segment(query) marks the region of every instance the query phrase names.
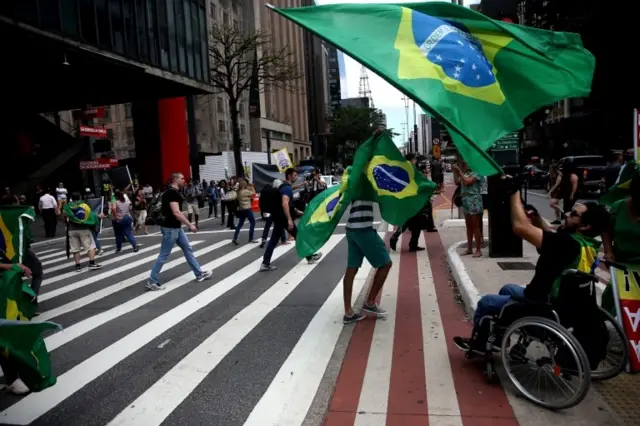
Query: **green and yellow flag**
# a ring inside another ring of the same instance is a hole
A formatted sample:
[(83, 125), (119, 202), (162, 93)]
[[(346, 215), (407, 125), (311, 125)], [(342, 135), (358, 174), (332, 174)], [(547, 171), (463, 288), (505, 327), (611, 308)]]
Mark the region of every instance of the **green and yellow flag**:
[(99, 218), (86, 201), (81, 200), (81, 201), (74, 202), (66, 204), (63, 208), (63, 212), (70, 222), (83, 225), (94, 226), (98, 224)]
[(2, 273), (0, 277), (0, 355), (8, 358), (14, 361), (20, 377), (31, 391), (40, 391), (55, 384), (56, 380), (51, 371), (51, 361), (43, 339), (41, 335), (44, 331), (52, 329), (61, 329), (59, 325), (48, 322), (29, 322), (35, 312), (35, 305), (32, 301), (35, 295), (26, 281), (22, 279), (22, 270), (15, 264), (11, 269)]
[(7, 263), (21, 263), (25, 252), (28, 250), (32, 240), (30, 224), (35, 220), (35, 212), (32, 206), (12, 205), (9, 205), (0, 207), (0, 261)]
[(501, 169), (486, 152), (500, 137), (522, 128), (523, 119), (540, 108), (569, 97), (583, 97), (589, 95), (596, 59), (583, 47), (579, 34), (552, 32), (493, 20), (470, 9), (444, 2), (396, 4), (337, 4), (285, 9), (273, 8), (276, 12), (331, 43), (379, 75), (430, 113), (444, 122), (457, 148), (473, 170), (483, 176), (500, 173)]
[(609, 188), (608, 189), (606, 194), (599, 199), (600, 203), (606, 206), (610, 206), (623, 199), (630, 196), (630, 187), (632, 178), (640, 173), (640, 164), (634, 160), (626, 163), (623, 167), (620, 177), (620, 183)]
[(307, 207), (298, 225), (299, 232), (296, 238), (296, 251), (299, 257), (306, 257), (318, 251), (331, 236), (351, 202), (357, 200), (370, 200), (378, 203), (383, 219), (389, 223), (400, 226), (423, 209), (435, 190), (436, 185), (427, 178), (413, 165), (405, 159), (386, 131), (379, 135), (372, 137), (358, 147), (355, 153), (353, 165), (347, 169), (343, 175), (341, 185), (333, 187), (318, 194)]

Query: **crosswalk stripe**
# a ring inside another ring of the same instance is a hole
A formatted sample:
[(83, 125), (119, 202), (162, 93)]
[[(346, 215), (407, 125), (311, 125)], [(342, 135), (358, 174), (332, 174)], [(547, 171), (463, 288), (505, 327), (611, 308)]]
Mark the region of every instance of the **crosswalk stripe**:
[[(66, 253), (60, 253), (58, 258), (52, 258), (52, 259), (41, 262), (43, 266), (61, 262), (66, 260), (67, 262), (70, 258), (66, 258)], [(108, 249), (114, 246), (110, 245), (105, 245), (101, 247), (104, 250)], [(82, 258), (86, 257), (86, 252), (82, 254)], [(123, 251), (124, 250), (131, 247), (129, 246), (123, 248)], [(45, 272), (49, 272), (51, 271), (47, 271)]]
[[(51, 351), (95, 329), (104, 324), (128, 313), (193, 281), (193, 273), (189, 272), (168, 282), (167, 287), (164, 291), (147, 292), (137, 297), (101, 313), (85, 319), (61, 331), (46, 338), (45, 341), (49, 350)], [(208, 264), (206, 269), (214, 270), (255, 248), (251, 246), (244, 246)], [(211, 251), (211, 246), (202, 250), (204, 252)], [(175, 262), (184, 259), (177, 259)], [(145, 273), (145, 278), (149, 273)], [(163, 270), (170, 269), (165, 267)]]
[[(100, 273), (95, 273), (98, 271), (90, 271), (90, 276), (83, 280), (62, 287), (51, 291), (45, 292), (39, 295), (38, 299), (40, 302), (48, 300), (70, 292), (113, 276), (156, 259), (158, 255), (157, 253), (132, 262), (127, 263), (116, 268)], [(117, 257), (115, 258), (103, 263), (103, 265), (117, 261), (122, 259), (122, 257)], [(138, 253), (131, 253), (128, 257), (132, 257), (143, 252), (141, 249)], [(190, 243), (194, 245), (201, 244), (201, 241), (195, 241)], [(77, 276), (78, 272), (70, 272), (71, 276)], [(174, 248), (172, 252), (176, 251), (179, 248)]]
[(58, 251), (58, 249), (56, 248), (50, 248), (52, 249), (48, 249), (40, 251), (35, 254), (40, 257), (42, 255), (56, 251)]
[[(0, 413), (0, 420), (5, 423), (27, 425), (40, 417), (103, 374), (161, 334), (171, 328), (199, 310), (205, 307), (247, 279), (258, 273), (258, 268), (262, 262), (261, 258), (252, 262), (232, 275), (211, 286), (196, 296), (162, 314), (101, 351), (82, 362), (58, 377), (57, 384), (40, 392), (30, 394)], [(273, 254), (273, 261), (282, 256), (292, 249), (293, 245), (278, 247)], [(203, 266), (203, 269), (209, 269), (215, 261)]]
[(66, 255), (66, 250), (62, 250), (56, 249), (54, 253), (47, 254), (42, 256), (43, 255), (38, 254), (38, 257), (40, 261), (44, 260), (49, 259), (60, 256)]
[[(418, 275), (423, 339), (423, 350), (426, 375), (427, 403), (429, 414), (429, 424), (438, 424), (441, 418), (436, 416), (446, 416), (448, 426), (462, 426), (462, 420), (450, 364), (449, 355), (445, 340), (445, 335), (432, 272), (431, 265), (427, 249), (417, 254)], [(423, 232), (421, 239), (424, 243), (424, 248), (428, 247), (425, 235)]]
[[(67, 259), (66, 254), (60, 259), (56, 259), (54, 263), (60, 262), (66, 259), (68, 263), (63, 264), (44, 269), (43, 272), (45, 274), (50, 274), (57, 271), (65, 269), (69, 269), (72, 265), (73, 259), (73, 254)], [(131, 255), (130, 250), (133, 250), (133, 247), (129, 245), (130, 246), (123, 247), (121, 253), (117, 253), (113, 252), (114, 255), (120, 255), (122, 258), (122, 253), (127, 252), (127, 255)], [(88, 261), (88, 256), (82, 256), (80, 261)], [(104, 263), (107, 261), (105, 260), (99, 263)], [(143, 252), (141, 250), (136, 253)], [(82, 253), (86, 255), (86, 252)]]
[(388, 311), (385, 321), (376, 321), (374, 331), (358, 406), (358, 414), (355, 421), (355, 425), (368, 426), (385, 425), (385, 418), (374, 413), (386, 412), (388, 403), (390, 385), (392, 360), (393, 356), (396, 309), (398, 294), (398, 281), (400, 269), (400, 250), (389, 252), (393, 264), (381, 293), (380, 304)]
[[(75, 299), (71, 302), (50, 310), (42, 312), (37, 319), (40, 321), (45, 321), (75, 310), (106, 297), (116, 292), (129, 287), (140, 282), (148, 278), (150, 272), (149, 270), (127, 279), (99, 290), (79, 299)], [(171, 269), (185, 262), (185, 258), (183, 257), (166, 263), (163, 267), (163, 271)], [(194, 253), (196, 257), (217, 249), (226, 243), (222, 242), (203, 249)], [(56, 292), (51, 292), (40, 295), (40, 301), (48, 300), (43, 297)], [(172, 248), (172, 254), (182, 250), (178, 247)], [(192, 246), (199, 245), (203, 241), (190, 242)], [(131, 264), (134, 268), (136, 265)], [(48, 298), (56, 297), (56, 295)]]
[[(110, 422), (108, 426), (144, 424), (148, 426), (161, 424), (181, 402), (185, 400), (189, 395), (241, 340), (250, 332), (299, 285), (315, 268), (319, 263), (308, 265), (306, 260), (302, 260), (286, 274), (253, 302), (227, 322), (184, 358), (158, 381)], [(344, 235), (333, 235), (325, 245), (328, 252), (341, 241)]]
[[(342, 277), (330, 295), (311, 321), (266, 391), (245, 422), (243, 426), (286, 425), (301, 425), (312, 403), (332, 355), (339, 336), (343, 329), (343, 325), (338, 319), (344, 314), (342, 300)], [(353, 294), (357, 295), (362, 291), (372, 267), (366, 262), (359, 270), (354, 281)]]
[[(113, 258), (107, 260), (99, 263), (105, 266), (131, 258), (159, 248), (162, 244), (156, 244), (154, 245), (140, 250), (136, 253), (134, 252), (123, 255), (118, 255)], [(122, 266), (105, 273), (95, 274), (96, 271), (90, 271), (92, 275), (91, 281), (94, 282), (98, 280), (115, 274), (130, 269), (132, 264), (126, 264)], [(45, 279), (41, 286), (49, 285), (62, 280), (79, 275), (76, 271), (69, 272), (49, 278), (45, 277)], [(142, 260), (147, 261), (158, 256), (154, 253), (153, 255), (132, 263), (142, 262)], [(114, 273), (113, 271), (119, 271)]]

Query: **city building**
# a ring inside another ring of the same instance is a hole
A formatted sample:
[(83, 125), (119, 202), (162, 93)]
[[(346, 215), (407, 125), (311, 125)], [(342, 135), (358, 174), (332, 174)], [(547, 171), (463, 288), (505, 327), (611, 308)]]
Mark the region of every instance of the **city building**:
[(304, 5), (301, 0), (286, 1), (282, 0), (273, 1), (255, 0), (254, 5), (251, 12), (255, 29), (264, 31), (270, 35), (274, 51), (286, 47), (293, 53), (293, 60), (302, 75), (300, 79), (291, 83), (293, 90), (287, 90), (273, 85), (260, 83), (259, 94), (259, 106), (253, 114), (250, 121), (251, 151), (266, 151), (287, 148), (291, 155), (294, 163), (311, 157), (311, 142), (309, 134), (307, 97), (306, 93), (305, 52), (302, 28), (265, 7), (265, 4), (270, 3), (277, 7), (296, 7)]
[(357, 97), (355, 98), (346, 98), (341, 99), (340, 103), (341, 107), (350, 108), (369, 108), (370, 101), (368, 97)]
[(328, 52), (328, 63), (329, 85), (329, 94), (330, 104), (332, 111), (341, 106), (342, 93), (341, 84), (342, 76), (346, 74), (344, 70), (344, 60), (340, 61), (339, 56), (343, 55), (333, 45), (325, 45)]
[(432, 137), (431, 118), (426, 114), (420, 114), (418, 117), (418, 154), (425, 155), (425, 156), (431, 154), (432, 141)]

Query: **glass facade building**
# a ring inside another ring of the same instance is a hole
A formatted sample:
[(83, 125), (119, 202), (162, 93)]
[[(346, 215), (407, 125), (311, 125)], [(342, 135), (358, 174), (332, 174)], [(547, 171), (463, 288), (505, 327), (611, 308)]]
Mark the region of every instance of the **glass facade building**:
[(22, 23), (120, 55), (124, 57), (205, 83), (209, 82), (208, 39), (206, 12), (204, 0), (0, 0), (0, 15)]

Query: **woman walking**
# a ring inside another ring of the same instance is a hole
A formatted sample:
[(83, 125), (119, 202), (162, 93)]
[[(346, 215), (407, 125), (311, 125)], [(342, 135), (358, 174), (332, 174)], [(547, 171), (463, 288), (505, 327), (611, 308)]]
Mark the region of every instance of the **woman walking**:
[(136, 226), (135, 227), (136, 232), (142, 227), (144, 231), (145, 235), (148, 235), (148, 231), (146, 223), (147, 215), (147, 210), (148, 204), (142, 189), (140, 187), (136, 192), (134, 198), (134, 202), (133, 206), (134, 210)]
[(256, 193), (253, 185), (249, 185), (243, 177), (238, 180), (237, 200), (238, 204), (238, 209), (235, 214), (238, 219), (238, 221), (233, 238), (232, 243), (238, 245), (238, 239), (239, 233), (244, 224), (245, 220), (248, 220), (250, 225), (249, 234), (249, 243), (256, 243), (259, 241), (254, 239), (255, 219), (251, 207), (251, 202)]
[(139, 250), (137, 243), (132, 231), (133, 219), (131, 215), (131, 203), (125, 198), (125, 194), (120, 190), (115, 190), (115, 201), (112, 202), (110, 207), (116, 244), (116, 252), (120, 252), (122, 248), (123, 239), (125, 238), (130, 242), (135, 252)]
[[(482, 244), (482, 240), (481, 229), (482, 223), (480, 218), (483, 211), (481, 192), (481, 184), (480, 177), (469, 169), (467, 163), (463, 161), (460, 165), (454, 164), (452, 168), (455, 182), (460, 185), (460, 191), (462, 202), (462, 208), (464, 213), (467, 235), (467, 249), (464, 254), (473, 254), (473, 258), (482, 256), (481, 248)], [(476, 250), (474, 254), (472, 244), (474, 237), (476, 244)]]

